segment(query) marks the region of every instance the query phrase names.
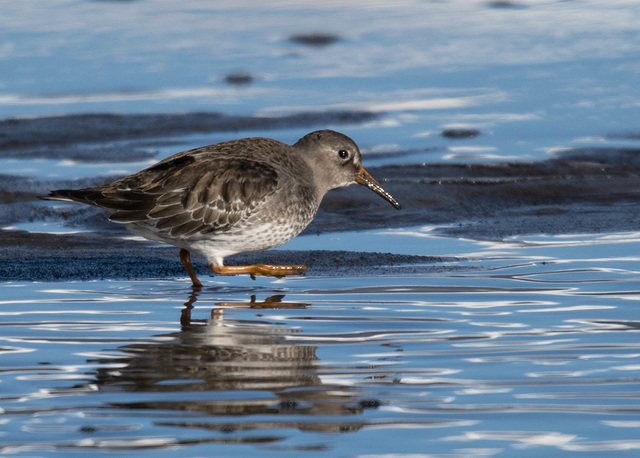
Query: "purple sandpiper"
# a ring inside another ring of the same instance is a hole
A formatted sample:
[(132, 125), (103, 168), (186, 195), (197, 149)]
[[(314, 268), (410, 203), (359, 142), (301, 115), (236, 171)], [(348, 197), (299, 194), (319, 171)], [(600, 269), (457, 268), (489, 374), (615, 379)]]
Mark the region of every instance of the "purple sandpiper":
[(239, 139), (181, 152), (137, 173), (97, 187), (74, 190), (54, 190), (43, 199), (80, 202), (105, 209), (110, 212), (109, 220), (122, 224), (133, 233), (151, 240), (164, 242), (180, 248), (180, 258), (194, 286), (202, 286), (189, 259), (192, 251), (205, 256), (213, 272), (220, 274), (248, 273), (252, 276), (281, 276), (302, 274), (307, 267), (303, 265), (273, 265), (223, 266), (223, 258), (237, 253), (263, 250), (279, 246), (298, 235), (312, 220), (324, 195), (330, 190), (356, 183), (368, 187), (400, 210), (400, 204), (362, 167), (360, 149), (350, 137), (331, 130), (320, 130), (308, 134), (292, 145), (261, 137)]

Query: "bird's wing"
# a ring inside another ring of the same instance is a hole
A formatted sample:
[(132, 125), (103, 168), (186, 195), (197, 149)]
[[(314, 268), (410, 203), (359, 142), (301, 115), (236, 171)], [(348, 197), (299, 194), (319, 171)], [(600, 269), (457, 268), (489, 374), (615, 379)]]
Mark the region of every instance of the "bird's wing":
[(209, 233), (228, 230), (240, 220), (250, 215), (261, 202), (276, 191), (279, 178), (277, 171), (271, 166), (262, 162), (247, 159), (195, 156), (186, 154), (170, 158), (138, 173), (101, 187), (69, 192), (66, 197), (72, 200), (81, 201), (109, 210), (111, 221), (127, 224), (144, 222), (175, 237), (186, 237), (196, 233)]

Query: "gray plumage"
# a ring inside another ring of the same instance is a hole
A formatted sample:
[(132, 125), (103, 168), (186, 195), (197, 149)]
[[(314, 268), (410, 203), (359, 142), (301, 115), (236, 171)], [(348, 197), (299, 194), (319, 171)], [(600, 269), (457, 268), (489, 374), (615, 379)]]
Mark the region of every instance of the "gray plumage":
[(362, 168), (360, 150), (348, 136), (329, 130), (311, 132), (291, 146), (269, 138), (246, 138), (207, 146), (179, 153), (137, 173), (98, 187), (75, 190), (54, 190), (44, 199), (80, 202), (102, 208), (110, 212), (110, 220), (123, 224), (133, 233), (203, 254), (213, 266), (222, 266), (224, 257), (240, 252), (261, 250), (278, 246), (296, 236), (311, 222), (325, 193), (331, 189), (356, 183), (363, 184), (378, 193), (398, 209), (400, 205)]

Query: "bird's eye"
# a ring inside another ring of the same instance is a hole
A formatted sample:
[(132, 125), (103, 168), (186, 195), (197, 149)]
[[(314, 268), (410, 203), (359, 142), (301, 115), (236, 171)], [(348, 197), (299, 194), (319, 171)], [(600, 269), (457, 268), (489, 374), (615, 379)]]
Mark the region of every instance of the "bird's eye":
[(344, 150), (339, 150), (338, 152), (338, 156), (342, 159), (346, 159), (350, 156), (349, 155), (348, 151)]

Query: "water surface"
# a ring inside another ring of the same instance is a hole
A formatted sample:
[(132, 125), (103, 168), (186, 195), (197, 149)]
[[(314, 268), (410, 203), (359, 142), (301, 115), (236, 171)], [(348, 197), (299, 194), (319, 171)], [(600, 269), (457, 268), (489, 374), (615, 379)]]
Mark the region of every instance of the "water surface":
[[(636, 453), (639, 406), (637, 399), (640, 348), (637, 337), (638, 259), (627, 255), (629, 244), (638, 244), (638, 233), (527, 238), (521, 236), (502, 243), (454, 242), (417, 228), (410, 231), (361, 233), (359, 238), (372, 239), (430, 237), (429, 245), (464, 254), (467, 259), (453, 263), (467, 268), (456, 273), (365, 277), (324, 277), (250, 281), (241, 277), (208, 280), (202, 292), (190, 292), (187, 280), (111, 281), (5, 284), (2, 304), (4, 453), (20, 454), (81, 450), (126, 451), (149, 448), (172, 455), (300, 453), (306, 451), (342, 456), (394, 453), (454, 454), (469, 456), (551, 453), (560, 456), (590, 451), (615, 456)], [(333, 238), (338, 245), (350, 241), (338, 235)]]

